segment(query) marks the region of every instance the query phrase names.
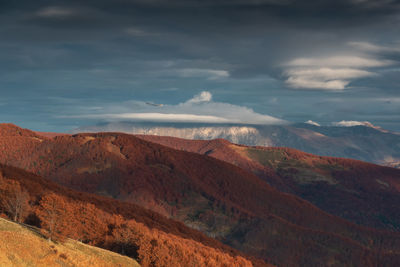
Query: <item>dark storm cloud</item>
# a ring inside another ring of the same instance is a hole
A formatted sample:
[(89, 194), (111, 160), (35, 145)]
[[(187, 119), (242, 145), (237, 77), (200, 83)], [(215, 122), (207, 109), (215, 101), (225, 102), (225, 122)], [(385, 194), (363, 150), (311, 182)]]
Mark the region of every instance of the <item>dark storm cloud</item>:
[[(3, 14), (11, 13), (24, 12), (25, 19), (32, 23), (48, 23), (48, 27), (73, 27), (78, 25), (84, 27), (96, 22), (111, 25), (130, 22), (142, 22), (149, 25), (162, 23), (165, 25), (157, 25), (168, 27), (172, 25), (180, 25), (180, 30), (186, 27), (199, 26), (210, 30), (214, 27), (207, 27), (204, 22), (220, 24), (215, 26), (226, 26), (230, 28), (234, 25), (253, 23), (262, 25), (265, 22), (280, 18), (281, 22), (310, 25), (318, 20), (314, 27), (319, 27), (323, 21), (330, 25), (338, 25), (354, 21), (376, 23), (375, 19), (395, 14), (399, 8), (399, 1), (342, 0), (336, 1), (264, 1), (260, 0), (232, 1), (205, 0), (201, 1), (187, 0), (178, 1), (164, 0), (129, 1), (120, 0), (112, 1), (98, 0), (100, 1), (20, 1), (13, 3), (5, 2), (0, 6)], [(221, 30), (217, 27), (213, 30)]]

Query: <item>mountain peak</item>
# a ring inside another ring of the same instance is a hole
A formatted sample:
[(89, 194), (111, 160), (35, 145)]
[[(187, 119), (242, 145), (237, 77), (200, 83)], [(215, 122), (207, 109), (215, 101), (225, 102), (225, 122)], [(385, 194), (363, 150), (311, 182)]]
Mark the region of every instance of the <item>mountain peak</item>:
[(22, 136), (37, 137), (37, 136), (33, 131), (26, 129), (20, 127), (14, 124), (10, 123), (0, 123), (0, 136)]
[(342, 120), (342, 121), (334, 123), (333, 124), (334, 126), (345, 127), (362, 126), (372, 128), (382, 132), (388, 132), (388, 131), (384, 129), (379, 126), (374, 125), (368, 121), (348, 121)]
[(320, 127), (321, 125), (318, 123), (314, 121), (310, 120), (309, 120), (305, 122), (304, 123), (316, 126)]

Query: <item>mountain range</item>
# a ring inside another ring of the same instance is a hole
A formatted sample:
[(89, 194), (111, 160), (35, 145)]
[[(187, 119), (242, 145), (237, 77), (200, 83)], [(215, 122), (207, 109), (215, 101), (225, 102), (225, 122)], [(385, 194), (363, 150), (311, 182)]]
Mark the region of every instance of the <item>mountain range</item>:
[[(377, 222), (355, 224), (331, 213), (322, 203), (331, 197), (333, 210), (345, 211), (335, 197), (343, 195), (343, 203), (365, 197), (361, 193), (367, 190), (376, 195), (377, 206), (391, 203), (383, 217), (390, 213), (396, 214), (395, 202), (378, 201), (391, 194), (394, 200), (398, 197), (399, 170), (345, 159), (325, 158), (287, 149), (254, 148), (234, 145), (222, 140), (213, 141), (221, 144), (222, 150), (215, 149), (215, 145), (206, 146), (213, 142), (196, 141), (201, 150), (192, 145), (187, 140), (171, 139), (175, 142), (189, 145), (171, 145), (171, 140), (161, 145), (137, 136), (120, 133), (89, 133), (70, 135), (59, 134), (52, 137), (4, 123), (0, 128), (0, 162), (34, 173), (32, 179), (40, 179), (38, 175), (45, 177), (42, 181), (59, 185), (62, 189), (53, 190), (67, 192), (74, 190), (86, 193), (75, 193), (73, 199), (82, 194), (90, 194), (90, 198), (83, 195), (79, 198), (83, 202), (95, 203), (99, 209), (106, 209), (107, 213), (133, 218), (148, 227), (156, 225), (159, 230), (176, 229), (173, 233), (178, 234), (195, 231), (185, 237), (210, 247), (217, 247), (227, 252), (226, 245), (232, 247), (234, 255), (243, 255), (256, 264), (260, 264), (255, 258), (280, 266), (371, 266), (382, 265), (391, 266), (400, 261), (400, 235), (397, 231), (398, 220), (396, 216), (388, 217), (391, 223)], [(300, 199), (301, 193), (317, 191), (319, 187), (328, 189), (325, 195), (320, 194), (315, 200)], [(374, 174), (384, 174), (379, 183), (373, 178)], [(357, 188), (356, 184), (365, 176), (367, 180)], [(368, 227), (376, 224), (384, 229), (378, 230)], [(344, 193), (353, 190), (353, 199)], [(313, 173), (309, 173), (311, 166), (317, 166)], [(137, 214), (154, 214), (149, 217)], [(161, 225), (178, 225), (173, 228)], [(324, 195), (323, 202), (317, 201)], [(366, 210), (359, 210), (361, 216)], [(8, 177), (18, 177), (17, 173)], [(99, 198), (103, 201), (89, 200)], [(218, 153), (225, 156), (217, 157)]]
[(73, 132), (123, 132), (133, 134), (167, 136), (197, 140), (210, 140), (220, 138), (225, 139), (233, 143), (251, 146), (286, 147), (294, 148), (302, 151), (319, 155), (326, 156), (350, 158), (394, 167), (398, 166), (400, 162), (400, 134), (396, 132), (392, 132), (382, 129), (371, 124), (356, 125), (351, 127), (337, 126), (320, 126), (308, 123), (301, 123), (285, 125), (224, 125), (178, 124), (166, 124), (127, 122), (114, 122), (94, 126), (80, 127)]

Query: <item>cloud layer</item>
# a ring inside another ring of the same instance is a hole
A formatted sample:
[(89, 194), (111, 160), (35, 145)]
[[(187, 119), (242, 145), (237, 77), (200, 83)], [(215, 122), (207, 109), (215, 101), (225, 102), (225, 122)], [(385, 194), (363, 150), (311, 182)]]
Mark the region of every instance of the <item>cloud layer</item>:
[(372, 68), (385, 67), (394, 64), (394, 62), (390, 60), (372, 58), (356, 56), (334, 56), (332, 57), (310, 58), (297, 58), (287, 63), (285, 67), (289, 68), (284, 72), (287, 77), (286, 83), (290, 88), (301, 89), (339, 90), (344, 90), (349, 84), (353, 80), (361, 78), (377, 76), (379, 74), (365, 69)]
[[(234, 105), (227, 103), (213, 102), (211, 93), (207, 91), (203, 91), (192, 98), (182, 103), (175, 105), (164, 105), (157, 107), (147, 105), (143, 102), (134, 101), (130, 101), (122, 103), (109, 105), (100, 108), (96, 107), (100, 112), (95, 114), (92, 113), (57, 116), (60, 118), (90, 119), (110, 121), (119, 121), (124, 120), (156, 122), (173, 122), (227, 124), (231, 123), (238, 124), (256, 124), (261, 125), (274, 124), (284, 124), (288, 122), (268, 115), (256, 113), (252, 109), (242, 106)], [(86, 111), (92, 111), (86, 107)]]

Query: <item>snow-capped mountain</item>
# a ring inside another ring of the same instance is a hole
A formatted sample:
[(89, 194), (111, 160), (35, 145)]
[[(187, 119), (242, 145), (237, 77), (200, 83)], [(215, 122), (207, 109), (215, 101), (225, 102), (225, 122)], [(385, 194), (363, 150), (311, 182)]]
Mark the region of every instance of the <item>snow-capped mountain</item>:
[(162, 124), (127, 122), (114, 122), (105, 124), (78, 128), (73, 132), (122, 132), (141, 135), (149, 135), (170, 136), (188, 139), (193, 139), (208, 140), (222, 138), (234, 143), (253, 146), (270, 146), (289, 147), (299, 149), (303, 151), (320, 155), (352, 158), (376, 163), (385, 165), (400, 160), (400, 135), (397, 133), (393, 133), (374, 126), (373, 128), (369, 124), (357, 125), (348, 127), (338, 126), (320, 126), (315, 124), (305, 123), (286, 125), (209, 125), (187, 124)]

